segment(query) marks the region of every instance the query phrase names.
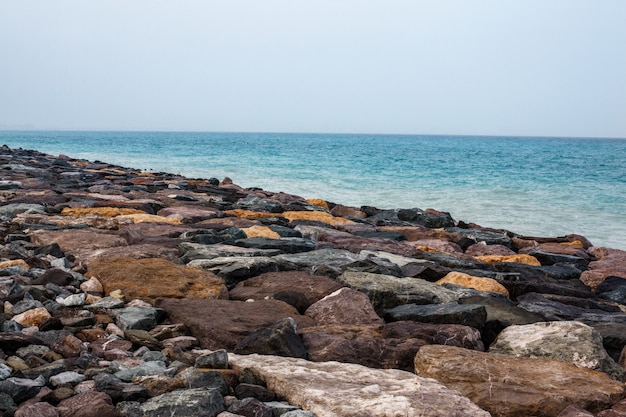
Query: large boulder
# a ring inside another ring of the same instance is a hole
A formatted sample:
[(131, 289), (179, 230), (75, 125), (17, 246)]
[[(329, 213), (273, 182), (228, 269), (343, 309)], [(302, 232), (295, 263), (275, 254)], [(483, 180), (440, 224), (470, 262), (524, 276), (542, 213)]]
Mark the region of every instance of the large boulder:
[(487, 316), (485, 307), (481, 305), (467, 304), (460, 304), (456, 302), (447, 302), (449, 303), (429, 304), (424, 305), (412, 304), (408, 304), (397, 306), (393, 308), (385, 310), (384, 315), (385, 320), (389, 322), (398, 321), (415, 321), (440, 324), (459, 324), (472, 327), (481, 330), (484, 326)]
[(381, 314), (385, 309), (394, 307), (405, 304), (433, 304), (456, 301), (457, 298), (455, 293), (436, 284), (421, 279), (413, 278), (398, 278), (393, 276), (369, 273), (365, 272), (345, 272), (337, 278), (338, 282), (346, 286), (364, 293), (368, 295), (377, 312)]
[(247, 336), (254, 331), (268, 327), (280, 320), (290, 317), (296, 321), (298, 329), (310, 326), (314, 323), (310, 318), (300, 315), (296, 309), (284, 302), (276, 300), (260, 300), (251, 302), (220, 300), (182, 299), (159, 299), (156, 304), (159, 308), (163, 308), (172, 322), (185, 324), (204, 349), (226, 349), (231, 351)]
[(581, 280), (590, 287), (595, 288), (605, 280), (608, 276), (616, 276), (626, 278), (626, 251), (616, 249), (612, 249), (600, 247), (596, 248), (590, 248), (590, 252), (598, 259), (589, 263), (589, 270), (583, 272), (581, 276)]
[(347, 288), (342, 288), (311, 305), (306, 311), (306, 315), (314, 320), (317, 325), (342, 324), (347, 324), (358, 325), (362, 324), (369, 325), (381, 325), (384, 323), (382, 318), (377, 315), (367, 295), (361, 292)]
[(490, 352), (511, 355), (518, 357), (542, 357), (556, 359), (570, 362), (580, 367), (598, 370), (606, 373), (614, 379), (622, 380), (624, 376), (624, 371), (607, 353), (602, 344), (602, 336), (591, 327), (583, 323), (575, 321), (558, 321), (556, 322), (545, 322), (523, 325), (514, 325), (503, 330), (490, 348)]
[(569, 405), (575, 405), (595, 413), (607, 408), (621, 399), (624, 394), (624, 385), (610, 378), (602, 372), (581, 368), (569, 363), (553, 359), (539, 358), (522, 358), (486, 353), (449, 346), (429, 345), (421, 348), (415, 358), (415, 373), (420, 376), (436, 379), (451, 389), (457, 390), (496, 417), (555, 417)]
[(221, 279), (210, 272), (199, 269), (176, 264), (160, 258), (145, 259), (114, 258), (110, 259), (95, 259), (89, 262), (87, 275), (98, 278), (102, 284), (107, 294), (114, 290), (121, 290), (127, 299), (139, 298), (146, 301), (153, 302), (158, 298), (228, 298), (227, 290)]
[(430, 379), (418, 377), (411, 373), (398, 370), (379, 370), (367, 368), (361, 365), (333, 362), (318, 363), (305, 361), (301, 359), (254, 355), (242, 356), (230, 354), (230, 362), (234, 369), (240, 372), (247, 369), (255, 372), (261, 376), (269, 389), (275, 392), (290, 403), (311, 411), (318, 416), (354, 417), (371, 416), (389, 417), (402, 415), (409, 417), (427, 416), (473, 417), (486, 417), (490, 415), (466, 398), (438, 383)]

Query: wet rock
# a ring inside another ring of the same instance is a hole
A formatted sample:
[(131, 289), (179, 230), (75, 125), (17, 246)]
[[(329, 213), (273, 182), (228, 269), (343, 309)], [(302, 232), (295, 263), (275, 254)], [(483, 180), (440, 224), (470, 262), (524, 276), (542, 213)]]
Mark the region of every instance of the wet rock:
[(620, 400), (624, 392), (623, 384), (613, 380), (601, 372), (579, 368), (572, 364), (557, 360), (541, 358), (520, 358), (479, 352), (455, 347), (436, 345), (429, 345), (421, 348), (415, 358), (415, 371), (417, 375), (436, 379), (451, 389), (457, 390), (481, 407), (496, 416), (556, 416), (569, 405), (576, 405), (593, 413), (608, 407)]
[(105, 294), (116, 289), (121, 289), (125, 296), (131, 299), (137, 298), (152, 302), (157, 298), (227, 298), (226, 288), (218, 277), (210, 272), (175, 264), (164, 259), (143, 259), (113, 258), (111, 259), (94, 259), (89, 263), (87, 275), (91, 277), (97, 277), (103, 285)]
[(490, 415), (465, 398), (432, 380), (421, 378), (408, 372), (396, 370), (377, 370), (364, 367), (360, 365), (334, 362), (321, 363), (309, 362), (301, 359), (254, 355), (241, 356), (229, 354), (232, 367), (239, 370), (251, 368), (260, 374), (267, 383), (267, 387), (288, 400), (290, 404), (306, 408), (317, 415), (356, 416), (364, 410), (374, 415), (390, 415), (392, 409), (394, 414), (413, 416), (486, 416)]

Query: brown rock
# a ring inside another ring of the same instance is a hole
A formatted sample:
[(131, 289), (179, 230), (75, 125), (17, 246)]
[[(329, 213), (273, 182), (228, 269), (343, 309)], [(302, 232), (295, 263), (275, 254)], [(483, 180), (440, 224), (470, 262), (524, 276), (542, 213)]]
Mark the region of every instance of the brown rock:
[(560, 413), (559, 413), (557, 417), (594, 417), (594, 415), (576, 406), (571, 405), (567, 407)]
[(260, 275), (241, 282), (232, 289), (229, 294), (231, 299), (244, 301), (250, 299), (261, 300), (282, 292), (297, 292), (301, 293), (312, 303), (316, 302), (342, 287), (339, 283), (327, 277), (311, 275), (303, 271), (287, 271), (283, 272), (271, 272)]
[(258, 220), (254, 220), (242, 218), (234, 217), (225, 217), (223, 218), (216, 218), (202, 221), (198, 224), (206, 228), (222, 230), (228, 228), (232, 227), (239, 228), (245, 228), (260, 224)]
[(384, 324), (383, 319), (377, 315), (367, 295), (361, 292), (345, 287), (336, 291), (313, 304), (307, 309), (305, 314), (312, 319), (320, 326), (336, 324), (361, 325), (380, 325)]
[(62, 338), (57, 340), (52, 344), (51, 348), (56, 352), (60, 354), (65, 358), (79, 357), (82, 352), (88, 351), (87, 350), (86, 344), (75, 336), (70, 334)]
[(121, 220), (130, 220), (134, 223), (141, 223), (145, 222), (156, 223), (181, 224), (183, 223), (176, 218), (170, 217), (166, 217), (144, 213), (142, 214), (127, 214), (116, 217)]
[(17, 267), (15, 266), (20, 267), (26, 271), (29, 271), (30, 268), (28, 264), (22, 259), (16, 259), (14, 260), (9, 260), (0, 262), (0, 268)]
[(365, 218), (366, 214), (358, 208), (354, 207), (345, 206), (340, 204), (336, 204), (330, 211), (331, 214), (336, 217), (348, 217)]
[(115, 408), (109, 395), (103, 392), (95, 391), (87, 391), (62, 401), (57, 407), (60, 417), (116, 417), (117, 415)]
[(336, 217), (328, 213), (320, 211), (287, 211), (280, 214), (280, 217), (284, 217), (290, 221), (300, 220), (313, 221), (319, 222), (326, 223), (330, 225), (337, 225), (341, 224), (352, 223), (353, 222), (349, 220), (341, 217)]
[(377, 228), (378, 231), (385, 232), (394, 232), (399, 233), (405, 236), (408, 241), (416, 241), (424, 239), (447, 239), (447, 234), (443, 230), (437, 229), (432, 229), (421, 226), (382, 226)]
[(184, 224), (195, 223), (205, 220), (211, 219), (219, 216), (220, 214), (218, 211), (189, 206), (174, 206), (160, 209), (157, 214), (166, 217), (177, 220)]
[(20, 314), (13, 316), (12, 320), (16, 322), (25, 327), (33, 326), (37, 326), (46, 320), (51, 318), (50, 314), (45, 307), (40, 307), (34, 309), (28, 310)]
[(81, 216), (93, 214), (106, 217), (116, 217), (121, 215), (138, 214), (146, 214), (146, 211), (139, 210), (132, 208), (102, 207), (88, 208), (74, 208), (66, 207), (61, 212), (62, 215), (73, 216)]
[(34, 402), (36, 403), (28, 404), (24, 405), (17, 410), (14, 415), (16, 417), (59, 417), (59, 413), (55, 407), (47, 402)]
[(145, 259), (114, 258), (110, 259), (95, 259), (89, 262), (87, 276), (96, 277), (102, 282), (106, 294), (114, 290), (121, 289), (127, 298), (136, 298), (152, 302), (158, 298), (228, 298), (227, 290), (221, 279), (210, 272), (197, 268), (192, 268), (175, 264), (166, 260), (157, 258)]
[(533, 251), (537, 251), (549, 253), (573, 256), (576, 256), (586, 260), (591, 260), (590, 254), (580, 245), (568, 243), (559, 243), (549, 242), (547, 243), (542, 243), (538, 245), (525, 247), (519, 250), (518, 253), (522, 254), (527, 253)]
[(594, 289), (609, 276), (616, 276), (626, 278), (626, 251), (601, 247), (594, 247), (589, 250), (598, 259), (589, 263), (589, 270), (583, 272), (580, 279), (587, 285)]
[(362, 250), (379, 251), (387, 252), (408, 257), (413, 257), (418, 253), (418, 249), (414, 248), (409, 242), (401, 242), (390, 239), (361, 237), (347, 234), (342, 235), (330, 232), (318, 232), (317, 238), (318, 242), (324, 242), (332, 244), (335, 248), (347, 250), (354, 253), (358, 253)]
[(146, 388), (149, 396), (154, 397), (178, 389), (185, 388), (185, 384), (184, 381), (178, 378), (174, 378), (161, 375), (153, 375), (149, 376), (144, 376), (136, 378), (133, 382)]
[(472, 256), (478, 256), (497, 255), (504, 256), (509, 255), (513, 255), (516, 253), (509, 248), (503, 245), (489, 245), (482, 243), (477, 243), (470, 246), (466, 249), (465, 253)]
[(552, 359), (544, 359), (518, 358), (509, 356), (485, 353), (450, 346), (430, 345), (421, 348), (415, 358), (415, 371), (417, 375), (436, 379), (448, 387), (459, 391), (495, 417), (555, 417), (569, 405), (575, 405), (594, 413), (607, 408), (622, 398), (624, 393), (624, 385), (611, 379), (602, 372), (579, 368), (572, 364)]
[(463, 252), (459, 245), (453, 242), (441, 239), (420, 239), (412, 242), (411, 241), (411, 245), (420, 250), (425, 251), (432, 251), (456, 254)]
[(289, 317), (295, 318), (299, 330), (313, 324), (312, 319), (300, 315), (295, 308), (281, 301), (273, 300), (261, 300), (250, 302), (220, 300), (182, 299), (158, 299), (156, 306), (164, 309), (172, 322), (184, 323), (190, 330), (193, 336), (198, 339), (202, 348), (211, 350), (224, 349), (232, 351), (242, 339), (253, 331), (267, 327), (280, 320)]
[(126, 240), (112, 232), (90, 229), (80, 229), (78, 230), (38, 230), (31, 233), (31, 241), (38, 246), (44, 246), (57, 243), (65, 254), (72, 254), (78, 257), (87, 253), (90, 253), (99, 249), (115, 247), (123, 247), (127, 246)]
[(328, 204), (325, 200), (317, 198), (307, 199), (306, 198), (305, 202), (314, 206), (320, 207), (326, 210), (329, 210), (329, 206)]

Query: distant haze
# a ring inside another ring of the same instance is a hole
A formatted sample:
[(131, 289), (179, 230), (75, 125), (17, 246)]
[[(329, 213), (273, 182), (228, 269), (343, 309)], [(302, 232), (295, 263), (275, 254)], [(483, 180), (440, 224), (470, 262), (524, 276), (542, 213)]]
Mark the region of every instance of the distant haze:
[(469, 0), (450, 1), (289, 0), (107, 1), (6, 1), (0, 2), (0, 129), (261, 131), (266, 132), (334, 132), (549, 136), (626, 137), (626, 0)]

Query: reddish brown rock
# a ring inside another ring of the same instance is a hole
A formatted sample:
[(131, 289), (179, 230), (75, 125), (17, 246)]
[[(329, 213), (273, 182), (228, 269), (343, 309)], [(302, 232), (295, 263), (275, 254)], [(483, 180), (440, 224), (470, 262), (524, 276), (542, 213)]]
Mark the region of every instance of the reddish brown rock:
[(314, 320), (318, 326), (338, 324), (359, 325), (380, 325), (384, 324), (383, 319), (377, 315), (367, 295), (361, 292), (346, 287), (338, 290), (311, 305), (306, 311), (306, 315)]
[(602, 372), (579, 368), (572, 364), (556, 360), (540, 358), (535, 359), (485, 353), (450, 346), (430, 345), (421, 348), (415, 358), (415, 371), (417, 375), (436, 379), (448, 387), (459, 391), (479, 406), (488, 411), (495, 417), (555, 417), (569, 405), (575, 405), (591, 412), (596, 413), (611, 406), (624, 396), (624, 384), (611, 379)]
[(330, 211), (333, 216), (340, 217), (350, 217), (365, 218), (366, 214), (358, 208), (354, 207), (345, 206), (340, 204), (336, 204)]
[(432, 229), (421, 226), (382, 226), (377, 228), (378, 231), (385, 232), (392, 232), (399, 233), (405, 236), (408, 241), (416, 241), (424, 239), (446, 239), (447, 235), (443, 230), (437, 229)]
[(589, 270), (583, 272), (580, 279), (587, 285), (595, 289), (601, 283), (609, 276), (616, 276), (626, 278), (626, 251), (601, 247), (594, 247), (589, 250), (597, 260), (589, 263)]
[(220, 212), (213, 210), (208, 210), (203, 208), (190, 206), (172, 206), (161, 209), (157, 213), (157, 215), (179, 220), (182, 223), (186, 224), (193, 223), (197, 223), (201, 221), (211, 219), (219, 216)]
[(519, 250), (518, 253), (523, 254), (535, 251), (564, 255), (575, 256), (587, 260), (591, 260), (590, 254), (586, 251), (582, 245), (574, 244), (570, 242), (566, 243), (559, 243), (549, 242), (547, 243), (542, 243), (538, 245), (525, 247)]
[(508, 262), (519, 263), (534, 266), (541, 266), (541, 263), (533, 256), (526, 254), (514, 254), (512, 255), (490, 255), (476, 256), (476, 258), (490, 265), (495, 263)]
[(516, 253), (509, 248), (503, 245), (489, 245), (482, 243), (478, 243), (472, 245), (467, 248), (465, 252), (467, 255), (476, 256), (498, 255), (500, 256), (513, 255)]
[(362, 237), (351, 235), (339, 235), (335, 233), (331, 233), (319, 232), (317, 237), (318, 241), (332, 244), (335, 248), (347, 250), (354, 253), (358, 253), (362, 250), (379, 251), (383, 251), (408, 257), (414, 256), (418, 253), (417, 249), (410, 245), (410, 243), (396, 241), (391, 239)]
[(151, 302), (159, 298), (228, 298), (227, 290), (221, 279), (210, 272), (197, 268), (192, 268), (175, 264), (164, 259), (155, 258), (147, 259), (114, 258), (110, 259), (95, 259), (89, 262), (87, 275), (91, 277), (97, 277), (102, 283), (106, 294), (120, 288), (127, 299), (136, 298)]
[(60, 417), (116, 417), (117, 415), (115, 408), (109, 395), (103, 392), (95, 391), (86, 391), (62, 401), (57, 407)]
[(100, 249), (109, 248), (115, 248), (128, 246), (126, 240), (115, 233), (92, 229), (81, 229), (77, 230), (40, 230), (34, 231), (31, 235), (31, 240), (35, 245), (44, 246), (56, 243), (60, 246), (64, 253), (74, 255), (78, 258), (82, 258), (91, 253)]
[(271, 272), (260, 275), (241, 282), (229, 292), (230, 299), (244, 301), (250, 299), (260, 300), (269, 297), (273, 297), (276, 293), (294, 292), (301, 293), (312, 303), (316, 302), (342, 287), (339, 283), (329, 278), (322, 276), (313, 276), (303, 271), (287, 271), (283, 272)]
[(55, 407), (47, 402), (36, 402), (34, 403), (28, 403), (22, 406), (15, 412), (14, 417), (59, 417), (59, 413)]
[(411, 242), (412, 246), (420, 250), (425, 251), (434, 251), (454, 254), (463, 253), (462, 249), (456, 243), (441, 239), (422, 239)]
[(285, 318), (290, 317), (294, 318), (299, 330), (310, 326), (314, 323), (310, 318), (300, 315), (295, 308), (281, 301), (275, 300), (260, 300), (252, 302), (217, 300), (183, 299), (185, 300), (167, 298), (158, 300), (156, 306), (165, 310), (171, 321), (185, 324), (199, 341), (202, 348), (211, 350), (224, 349), (232, 351), (242, 339), (252, 332), (267, 327)]

